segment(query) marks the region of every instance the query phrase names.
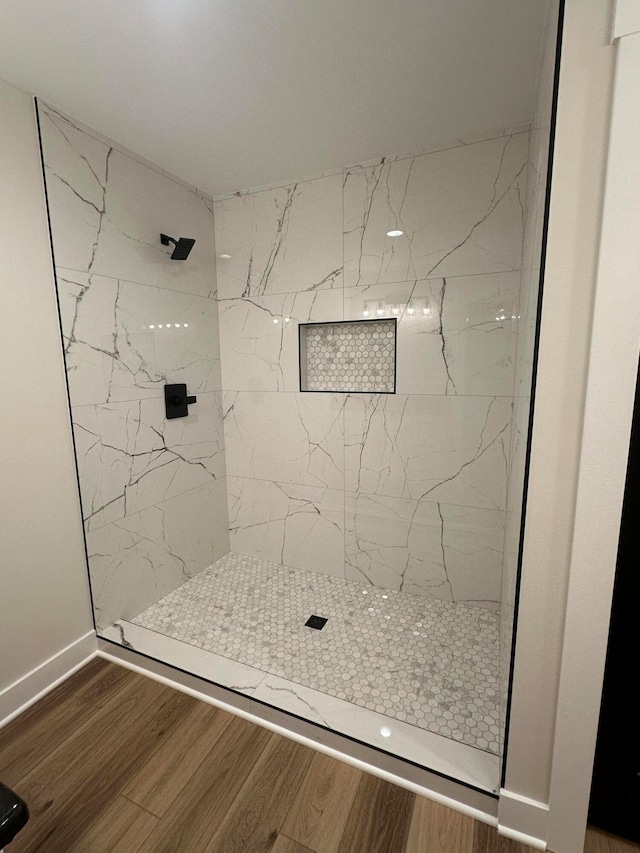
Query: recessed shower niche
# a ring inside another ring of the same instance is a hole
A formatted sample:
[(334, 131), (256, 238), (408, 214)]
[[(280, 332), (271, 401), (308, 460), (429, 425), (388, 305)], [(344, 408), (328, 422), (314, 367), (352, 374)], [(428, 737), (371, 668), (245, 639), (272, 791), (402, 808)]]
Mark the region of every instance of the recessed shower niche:
[(396, 360), (396, 339), (397, 319), (384, 319), (299, 324), (300, 390), (312, 392), (367, 393), (395, 394)]

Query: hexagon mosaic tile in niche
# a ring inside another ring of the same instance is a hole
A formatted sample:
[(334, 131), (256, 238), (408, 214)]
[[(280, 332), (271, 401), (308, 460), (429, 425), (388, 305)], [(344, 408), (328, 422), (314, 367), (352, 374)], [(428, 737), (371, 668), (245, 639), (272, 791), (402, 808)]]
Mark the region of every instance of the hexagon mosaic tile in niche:
[(396, 319), (310, 324), (300, 324), (300, 386), (302, 391), (359, 392), (374, 393), (395, 393)]
[[(135, 624), (398, 720), (490, 752), (498, 753), (500, 740), (498, 694), (498, 614), (485, 609), (361, 585), (348, 580), (303, 571), (231, 552), (133, 620)], [(321, 631), (304, 625), (312, 614), (328, 619)]]

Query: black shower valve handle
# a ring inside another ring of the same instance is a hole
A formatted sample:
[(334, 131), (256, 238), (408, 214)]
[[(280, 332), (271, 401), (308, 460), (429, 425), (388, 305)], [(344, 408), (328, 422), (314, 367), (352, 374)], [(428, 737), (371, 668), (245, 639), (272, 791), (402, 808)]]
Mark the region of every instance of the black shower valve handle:
[(197, 397), (193, 395), (187, 395), (187, 386), (183, 383), (178, 384), (168, 384), (164, 386), (165, 410), (167, 419), (179, 418), (188, 416), (188, 406), (197, 402)]

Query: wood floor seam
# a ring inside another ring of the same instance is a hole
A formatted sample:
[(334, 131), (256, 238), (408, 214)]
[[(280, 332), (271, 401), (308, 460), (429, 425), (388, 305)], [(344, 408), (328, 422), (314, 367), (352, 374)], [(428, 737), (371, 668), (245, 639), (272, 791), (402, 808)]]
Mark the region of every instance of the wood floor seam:
[[(498, 835), (497, 829), (395, 785), (151, 679), (107, 661), (90, 663), (0, 731), (0, 777), (5, 783), (18, 779), (17, 792), (26, 798), (32, 816), (10, 846), (11, 853), (155, 853), (535, 853), (530, 847)], [(640, 846), (590, 828), (584, 853), (640, 853)]]
[[(203, 702), (197, 702), (191, 712), (185, 719), (171, 744), (160, 744), (125, 787), (124, 792), (135, 802), (147, 803), (148, 810), (162, 818), (179, 796), (184, 786), (198, 771), (225, 732), (233, 718), (228, 715), (224, 715), (217, 709)], [(179, 756), (172, 754), (177, 752), (178, 746), (183, 748)], [(192, 748), (199, 753), (193, 761)], [(194, 715), (202, 719), (194, 725)], [(170, 777), (167, 783), (167, 776), (170, 772)], [(206, 721), (206, 727), (201, 726)]]
[(150, 815), (160, 821), (161, 816), (151, 811), (147, 808), (141, 804), (137, 802), (130, 797), (123, 793), (119, 795), (131, 803), (144, 811)]
[(298, 845), (304, 853), (323, 853), (323, 851), (318, 850), (314, 849), (302, 844), (294, 838), (291, 837), (281, 831), (281, 832), (278, 834), (294, 844)]
[[(8, 724), (0, 732), (0, 771), (5, 784), (20, 785), (25, 777), (33, 773), (37, 766), (46, 760), (53, 751), (78, 733), (68, 723), (59, 735), (59, 739), (54, 742), (52, 731), (43, 732), (47, 749), (38, 754), (35, 764), (31, 761), (30, 751), (19, 753), (17, 761), (25, 764), (25, 770), (19, 773), (12, 769), (16, 759), (9, 761), (6, 756), (19, 752), (24, 730), (28, 727), (31, 733), (38, 724), (38, 719), (44, 714), (54, 715), (60, 706), (70, 705), (79, 696), (83, 699), (85, 693), (99, 692), (101, 680), (110, 675), (115, 677), (117, 685), (124, 690), (133, 680), (133, 673), (120, 668), (121, 671), (109, 669), (108, 662), (95, 658), (84, 667)], [(58, 726), (51, 726), (53, 732), (57, 732)], [(109, 696), (104, 702), (110, 701), (113, 697)]]

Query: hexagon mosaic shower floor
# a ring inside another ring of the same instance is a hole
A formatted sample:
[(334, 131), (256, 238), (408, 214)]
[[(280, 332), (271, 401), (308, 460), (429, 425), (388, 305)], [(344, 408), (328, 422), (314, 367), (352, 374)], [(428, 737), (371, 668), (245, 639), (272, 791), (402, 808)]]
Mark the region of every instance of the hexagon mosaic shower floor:
[[(493, 753), (499, 753), (498, 660), (498, 614), (489, 610), (360, 585), (351, 581), (300, 570), (231, 552), (131, 621), (135, 624), (399, 720)], [(328, 619), (322, 631), (304, 625), (311, 614)]]

